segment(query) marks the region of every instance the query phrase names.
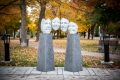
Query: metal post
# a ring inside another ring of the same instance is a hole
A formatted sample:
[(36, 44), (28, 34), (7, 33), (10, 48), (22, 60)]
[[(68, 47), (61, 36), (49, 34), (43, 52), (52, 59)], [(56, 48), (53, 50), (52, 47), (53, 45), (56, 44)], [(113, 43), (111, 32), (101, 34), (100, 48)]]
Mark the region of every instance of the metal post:
[(109, 53), (109, 43), (110, 37), (108, 36), (103, 36), (104, 49), (104, 62), (110, 62)]
[(10, 35), (9, 34), (5, 34), (4, 37), (4, 44), (5, 56), (5, 61), (10, 61), (10, 53), (9, 49), (10, 39)]

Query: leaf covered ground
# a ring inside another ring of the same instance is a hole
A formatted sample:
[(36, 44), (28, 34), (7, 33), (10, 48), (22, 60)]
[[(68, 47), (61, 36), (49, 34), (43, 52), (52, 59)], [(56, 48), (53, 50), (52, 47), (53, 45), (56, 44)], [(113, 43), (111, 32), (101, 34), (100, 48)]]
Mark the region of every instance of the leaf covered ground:
[[(10, 47), (10, 59), (13, 61), (10, 63), (0, 63), (0, 66), (36, 66), (38, 53), (38, 50), (34, 48), (30, 47), (22, 47), (19, 45), (19, 41), (15, 42), (17, 41), (11, 40)], [(104, 65), (99, 62), (104, 59), (100, 57), (98, 57), (82, 56), (82, 63), (83, 67), (87, 67), (94, 68), (94, 67), (101, 68), (120, 68), (120, 60), (113, 59), (109, 59), (115, 62), (114, 63), (113, 65)], [(55, 66), (58, 67), (64, 67), (65, 55), (65, 53), (54, 53), (54, 58)], [(82, 50), (86, 50), (87, 49), (88, 51), (93, 49), (88, 49), (86, 48), (91, 48), (91, 46), (93, 46), (97, 44), (97, 41), (93, 41), (93, 43), (91, 42), (90, 41), (92, 40), (85, 40), (81, 41), (81, 44), (83, 44), (82, 49)], [(55, 47), (55, 45), (62, 48), (65, 48), (66, 40), (58, 41), (60, 40), (54, 40), (53, 43)], [(0, 61), (4, 60), (4, 50), (3, 41), (0, 41)], [(57, 44), (61, 44), (62, 45), (57, 45)], [(90, 42), (89, 44), (88, 42), (89, 42)], [(86, 47), (87, 46), (89, 47)]]

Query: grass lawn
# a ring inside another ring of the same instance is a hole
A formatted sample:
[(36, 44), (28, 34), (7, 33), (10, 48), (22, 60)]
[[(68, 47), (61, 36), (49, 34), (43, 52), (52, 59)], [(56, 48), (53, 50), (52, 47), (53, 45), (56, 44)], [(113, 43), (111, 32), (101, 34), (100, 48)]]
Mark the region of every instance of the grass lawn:
[[(81, 50), (95, 52), (96, 52), (99, 50), (96, 48), (93, 47), (98, 45), (98, 40), (91, 40), (85, 39), (81, 39), (80, 42)], [(66, 39), (61, 39), (63, 40), (53, 40), (53, 45), (58, 48), (62, 48), (66, 49)]]
[[(14, 61), (8, 64), (9, 63), (4, 64), (6, 63), (0, 63), (0, 66), (36, 66), (37, 60), (38, 50), (34, 48), (30, 47), (21, 47), (18, 42), (16, 42), (13, 40), (11, 40), (10, 47), (10, 58)], [(83, 66), (84, 67), (89, 67), (94, 68), (92, 67), (103, 68), (120, 68), (120, 60), (112, 59), (111, 60), (115, 62), (112, 66), (108, 65), (102, 65), (100, 62), (100, 60), (104, 60), (102, 59), (104, 58), (98, 57), (82, 56)], [(81, 40), (81, 44), (82, 50), (93, 51), (97, 51), (95, 50), (94, 50), (93, 46), (97, 45), (98, 43), (98, 41), (96, 40)], [(65, 53), (54, 53), (54, 58), (55, 66), (58, 67), (58, 66), (60, 67), (64, 67), (65, 55)], [(59, 48), (65, 48), (66, 40), (53, 40), (53, 45)], [(3, 41), (0, 41), (0, 61), (3, 60), (4, 60), (4, 54)], [(91, 47), (92, 45), (92, 49)]]

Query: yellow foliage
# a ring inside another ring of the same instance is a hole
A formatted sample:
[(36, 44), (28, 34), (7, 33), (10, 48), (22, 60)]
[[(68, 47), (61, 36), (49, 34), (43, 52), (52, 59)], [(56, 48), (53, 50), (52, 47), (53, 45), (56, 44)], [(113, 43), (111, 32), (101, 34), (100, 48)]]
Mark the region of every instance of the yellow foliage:
[(30, 28), (30, 31), (34, 33), (38, 32), (37, 31), (37, 26), (32, 20), (29, 25), (28, 23), (27, 29), (28, 28)]
[(4, 23), (7, 22), (5, 23), (10, 22), (10, 17), (3, 15), (1, 15), (0, 22)]
[(88, 31), (87, 26), (86, 26), (82, 24), (78, 23), (78, 32), (87, 32)]
[(50, 9), (46, 9), (45, 14), (45, 18), (48, 19), (46, 18), (53, 19), (54, 16), (53, 15)]
[(54, 1), (53, 1), (49, 3), (52, 5), (50, 6), (58, 7), (60, 5)]

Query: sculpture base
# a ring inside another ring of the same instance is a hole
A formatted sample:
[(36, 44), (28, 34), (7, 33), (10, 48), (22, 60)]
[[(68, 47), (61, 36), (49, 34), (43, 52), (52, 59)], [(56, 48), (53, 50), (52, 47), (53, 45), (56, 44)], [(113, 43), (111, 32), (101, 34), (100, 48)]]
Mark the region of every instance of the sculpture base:
[(103, 64), (113, 64), (115, 62), (111, 61), (107, 62), (103, 61), (100, 61), (102, 65)]
[(3, 60), (0, 62), (4, 63), (8, 63), (12, 62), (12, 60), (8, 61)]
[(52, 38), (52, 34), (48, 34), (40, 33), (39, 40), (38, 54), (37, 66), (37, 70), (39, 71), (48, 72), (46, 71), (51, 71), (55, 70), (54, 65), (54, 58), (53, 49)]
[(65, 66), (64, 70), (74, 72), (78, 72), (83, 70), (82, 67), (82, 59), (80, 45), (80, 35), (78, 34), (68, 34), (67, 37), (67, 46), (65, 60)]

